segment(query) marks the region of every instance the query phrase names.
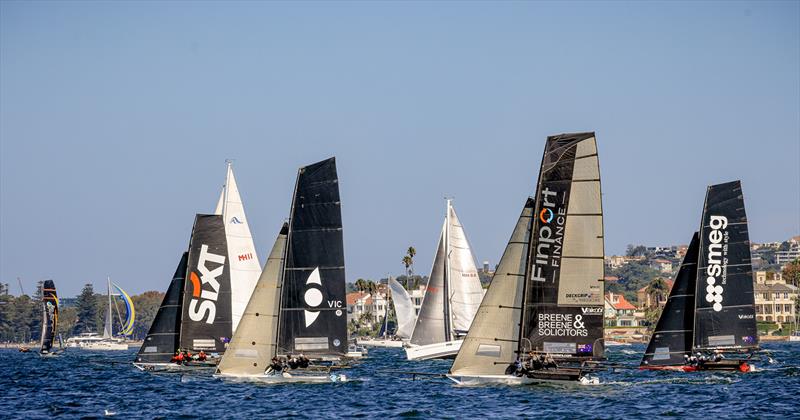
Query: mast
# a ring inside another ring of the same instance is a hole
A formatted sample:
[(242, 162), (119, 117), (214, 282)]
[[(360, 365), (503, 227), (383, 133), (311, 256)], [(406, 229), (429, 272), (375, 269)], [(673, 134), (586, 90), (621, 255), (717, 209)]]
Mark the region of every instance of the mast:
[(232, 173), (232, 164), (231, 160), (226, 159), (226, 177), (225, 184), (223, 188), (222, 210), (221, 214), (225, 215), (227, 214), (228, 200), (229, 189), (231, 173)]
[(451, 287), (450, 282), (451, 278), (450, 273), (450, 222), (450, 215), (451, 201), (448, 197), (446, 200), (446, 216), (444, 238), (444, 248), (445, 252), (444, 265), (444, 289), (443, 298), (445, 343), (452, 340), (452, 315), (450, 306), (451, 292), (450, 294)]
[(103, 334), (103, 338), (113, 338), (113, 329), (112, 324), (113, 320), (112, 316), (112, 303), (111, 288), (110, 275), (107, 278), (107, 298), (108, 304), (106, 313), (104, 330)]

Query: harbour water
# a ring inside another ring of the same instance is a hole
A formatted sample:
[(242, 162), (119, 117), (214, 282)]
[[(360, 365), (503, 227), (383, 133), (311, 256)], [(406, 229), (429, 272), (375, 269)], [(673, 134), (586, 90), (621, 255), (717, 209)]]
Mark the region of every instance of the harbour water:
[(627, 367), (598, 373), (601, 385), (503, 387), (458, 387), (445, 379), (416, 379), (392, 371), (446, 372), (451, 361), (407, 362), (401, 349), (372, 349), (367, 359), (348, 371), (350, 382), (312, 385), (261, 385), (223, 382), (205, 374), (153, 374), (139, 371), (130, 364), (135, 351), (98, 353), (73, 350), (57, 358), (41, 359), (34, 353), (19, 353), (15, 350), (0, 349), (0, 418), (97, 418), (111, 415), (121, 418), (186, 418), (353, 417), (479, 418), (492, 417), (583, 418), (645, 418), (660, 417), (729, 418), (800, 417), (800, 343), (768, 343), (763, 346), (777, 362), (757, 364), (758, 371), (749, 374), (645, 372), (636, 370), (644, 345), (635, 345), (609, 348), (609, 362)]

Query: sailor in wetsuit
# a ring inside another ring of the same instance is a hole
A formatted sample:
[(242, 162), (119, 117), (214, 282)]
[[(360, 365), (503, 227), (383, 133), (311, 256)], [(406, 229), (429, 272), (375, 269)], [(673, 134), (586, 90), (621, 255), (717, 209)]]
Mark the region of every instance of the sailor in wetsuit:
[(310, 361), (304, 354), (300, 354), (297, 360), (298, 360), (298, 367), (301, 368), (308, 368), (310, 363)]
[(545, 369), (558, 369), (558, 365), (557, 364), (550, 354), (548, 352), (544, 358), (543, 364)]
[(271, 361), (271, 363), (268, 367), (264, 373), (268, 375), (279, 374), (283, 372), (285, 368), (285, 365), (280, 361), (278, 357), (273, 357)]

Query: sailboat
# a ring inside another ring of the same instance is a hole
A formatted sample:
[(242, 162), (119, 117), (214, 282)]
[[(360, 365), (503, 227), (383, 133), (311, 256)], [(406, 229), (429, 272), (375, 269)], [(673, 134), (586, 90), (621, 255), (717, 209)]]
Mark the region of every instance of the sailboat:
[(405, 348), (407, 360), (424, 360), (442, 358), (453, 358), (457, 353), (477, 311), (483, 297), (483, 291), (472, 253), (463, 228), (453, 208), (451, 200), (446, 199), (446, 216), (440, 237), (432, 270), (415, 325), (409, 341)]
[[(457, 384), (470, 385), (499, 383), (516, 385), (543, 382), (570, 383), (596, 383), (597, 379), (587, 376), (584, 363), (604, 358), (603, 325), (603, 308), (604, 248), (600, 177), (595, 134), (588, 132), (551, 136), (547, 139), (535, 196), (527, 199), (489, 287), (465, 339), (447, 376)], [(543, 357), (547, 363), (539, 364)]]
[(347, 354), (347, 335), (344, 302), (345, 285), (341, 214), (335, 159), (331, 158), (299, 169), (289, 223), (284, 224), (275, 242), (237, 330), (215, 373), (219, 377), (268, 382), (328, 382), (345, 379), (340, 375), (330, 375), (328, 370), (296, 370), (291, 373), (264, 373), (274, 358), (285, 360), (301, 355), (318, 360), (338, 360)]
[(63, 351), (63, 345), (60, 345), (61, 349), (53, 349), (54, 343), (57, 333), (59, 306), (59, 302), (53, 280), (45, 280), (42, 287), (42, 329), (40, 341), (40, 349), (39, 354), (42, 356), (53, 356)]
[(753, 367), (748, 363), (759, 346), (756, 323), (749, 234), (740, 180), (711, 186), (707, 190), (700, 231), (695, 233), (662, 313), (640, 364), (640, 369), (693, 371), (702, 370), (730, 370), (748, 372)]
[[(188, 251), (183, 253), (155, 318), (134, 362), (135, 367), (145, 370), (175, 369), (182, 366), (199, 367), (214, 366), (224, 352), (228, 341), (237, 327), (261, 271), (260, 265), (230, 160), (226, 164), (226, 179), (213, 215), (196, 214)], [(180, 365), (171, 362), (172, 358), (179, 349), (196, 353), (201, 350), (210, 353), (208, 362), (193, 361)]]
[(401, 348), (411, 338), (416, 320), (415, 310), (410, 296), (405, 288), (396, 280), (390, 275), (387, 280), (387, 286), (390, 293), (392, 305), (395, 312), (397, 323), (393, 336), (389, 337), (389, 305), (387, 304), (380, 338), (358, 340), (358, 344), (368, 347), (390, 347)]
[[(132, 300), (128, 294), (119, 286), (112, 283), (109, 276), (107, 280), (107, 304), (103, 334), (99, 335), (95, 333), (84, 333), (68, 339), (67, 346), (88, 350), (107, 351), (113, 351), (128, 350), (128, 345), (124, 339), (125, 336), (132, 334), (135, 317), (135, 308)], [(122, 338), (115, 337), (113, 329), (113, 314), (112, 309), (116, 306), (113, 300), (114, 296), (119, 296), (124, 302), (126, 306), (126, 318), (123, 322), (119, 313), (118, 314), (122, 327), (119, 332)], [(112, 293), (112, 284), (117, 291), (117, 293)]]

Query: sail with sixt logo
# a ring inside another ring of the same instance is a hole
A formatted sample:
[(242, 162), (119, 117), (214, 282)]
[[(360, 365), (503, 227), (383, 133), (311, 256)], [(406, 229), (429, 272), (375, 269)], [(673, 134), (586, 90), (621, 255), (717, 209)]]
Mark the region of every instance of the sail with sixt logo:
[(278, 354), (296, 354), (301, 353), (314, 357), (341, 356), (347, 353), (348, 343), (345, 294), (345, 268), (340, 198), (335, 157), (299, 169), (290, 216), (281, 299), (281, 312), (279, 323)]
[(748, 226), (740, 180), (711, 186), (707, 190), (700, 234), (699, 262), (697, 270), (696, 309), (694, 339), (695, 349), (737, 349), (758, 347), (758, 338), (755, 318), (754, 295)]
[(531, 227), (527, 279), (524, 295), (520, 351), (525, 352), (532, 350), (567, 357), (602, 357), (604, 353), (603, 338), (603, 287), (604, 267), (603, 222), (600, 189), (600, 177), (596, 143), (593, 133), (578, 133), (548, 137), (539, 177), (533, 223)]
[(198, 215), (195, 220), (190, 246), (182, 307), (182, 319), (180, 337), (180, 348), (220, 353), (225, 352), (225, 345), (232, 335), (231, 287), (227, 246), (224, 223), (221, 215)]

